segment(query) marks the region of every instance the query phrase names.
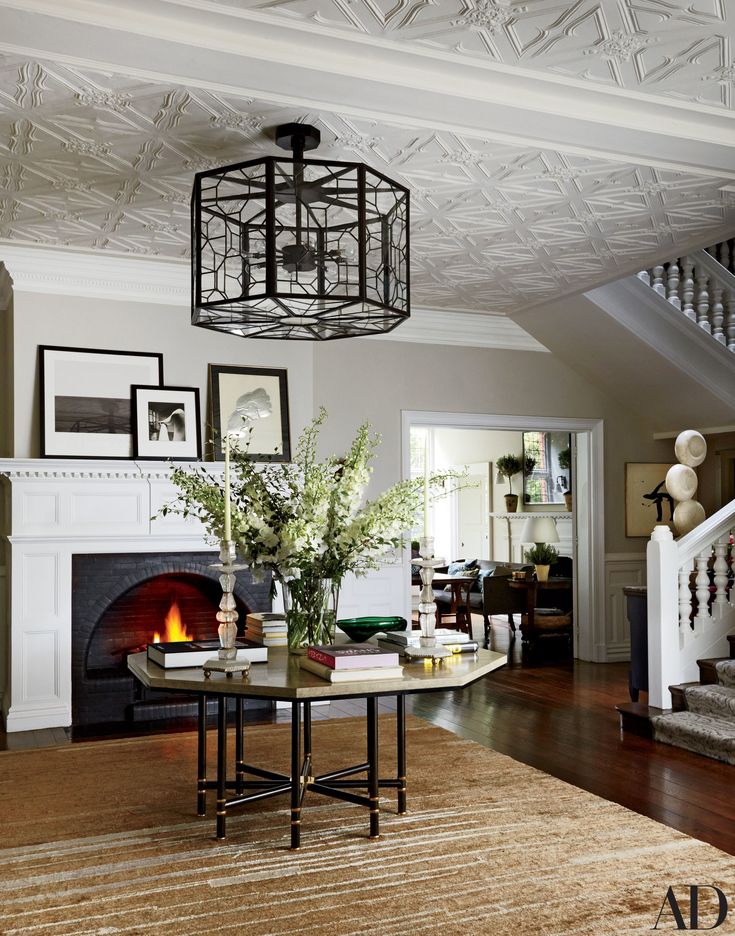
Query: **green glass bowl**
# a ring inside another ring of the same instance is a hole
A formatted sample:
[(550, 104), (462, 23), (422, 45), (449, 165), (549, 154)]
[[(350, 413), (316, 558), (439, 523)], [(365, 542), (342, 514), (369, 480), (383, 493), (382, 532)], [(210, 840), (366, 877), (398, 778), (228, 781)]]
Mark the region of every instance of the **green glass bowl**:
[(389, 632), (406, 630), (407, 622), (405, 618), (397, 616), (367, 616), (356, 618), (337, 620), (336, 624), (352, 641), (361, 642), (376, 634)]

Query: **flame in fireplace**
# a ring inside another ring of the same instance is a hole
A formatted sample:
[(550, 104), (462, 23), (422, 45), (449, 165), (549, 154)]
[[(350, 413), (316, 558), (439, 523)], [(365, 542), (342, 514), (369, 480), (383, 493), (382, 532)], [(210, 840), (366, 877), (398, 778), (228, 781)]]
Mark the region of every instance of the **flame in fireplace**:
[(177, 602), (174, 599), (165, 618), (165, 629), (162, 638), (160, 632), (156, 631), (153, 637), (152, 643), (184, 641), (189, 641), (193, 639), (192, 635), (188, 633), (182, 621), (180, 610)]

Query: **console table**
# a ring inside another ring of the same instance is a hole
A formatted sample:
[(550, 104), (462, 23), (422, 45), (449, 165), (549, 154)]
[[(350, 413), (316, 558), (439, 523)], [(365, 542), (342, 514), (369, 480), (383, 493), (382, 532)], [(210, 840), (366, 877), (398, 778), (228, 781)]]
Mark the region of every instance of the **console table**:
[[(379, 836), (379, 788), (396, 788), (399, 814), (406, 811), (405, 695), (462, 688), (506, 664), (506, 655), (481, 649), (475, 654), (456, 654), (434, 667), (423, 662), (407, 663), (401, 679), (334, 684), (299, 668), (298, 657), (281, 648), (270, 648), (268, 664), (253, 664), (246, 679), (215, 673), (206, 679), (201, 668), (165, 669), (148, 660), (145, 651), (127, 657), (128, 670), (147, 688), (196, 694), (199, 709), (197, 815), (204, 815), (206, 790), (216, 789), (216, 838), (225, 839), (228, 810), (279, 795), (289, 795), (291, 808), (291, 848), (300, 847), (301, 808), (307, 790), (369, 808), (369, 837)], [(311, 726), (311, 701), (366, 698), (367, 753), (365, 762), (315, 777), (312, 767)], [(246, 764), (243, 759), (244, 722), (241, 703), (246, 697), (292, 703), (291, 743), (291, 767), (289, 776)], [(381, 696), (397, 697), (397, 777), (382, 779), (379, 774), (377, 699)], [(206, 709), (208, 695), (217, 700), (217, 768), (215, 781), (206, 779), (207, 749)], [(233, 697), (236, 701), (235, 777), (227, 778), (227, 699)], [(353, 791), (366, 786), (367, 796)], [(354, 777), (366, 772), (365, 781)], [(228, 800), (228, 791), (235, 793)]]

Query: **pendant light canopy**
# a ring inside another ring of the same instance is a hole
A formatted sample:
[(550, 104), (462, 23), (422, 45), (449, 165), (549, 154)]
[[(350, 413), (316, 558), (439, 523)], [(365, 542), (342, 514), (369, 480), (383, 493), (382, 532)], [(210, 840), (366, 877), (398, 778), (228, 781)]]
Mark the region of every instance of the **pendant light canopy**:
[(387, 333), (409, 317), (409, 190), (363, 164), (305, 159), (303, 154), (321, 142), (318, 129), (294, 122), (276, 128), (276, 144), (292, 151), (292, 158), (270, 156), (196, 174), (192, 200), (192, 324), (247, 337), (322, 340)]

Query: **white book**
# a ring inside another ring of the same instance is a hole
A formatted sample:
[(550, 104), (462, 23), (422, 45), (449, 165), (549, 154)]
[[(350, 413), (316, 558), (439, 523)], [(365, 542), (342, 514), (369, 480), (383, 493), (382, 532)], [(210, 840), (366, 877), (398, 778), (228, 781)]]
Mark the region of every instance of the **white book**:
[[(467, 633), (456, 630), (445, 628), (436, 628), (434, 634), (437, 644), (456, 644), (468, 642), (471, 639)], [(421, 635), (420, 630), (416, 630), (399, 632), (389, 632), (383, 635), (383, 639), (402, 646), (418, 646)]]
[(401, 679), (403, 675), (403, 666), (379, 667), (360, 669), (335, 670), (310, 658), (304, 656), (299, 658), (299, 667), (319, 676), (332, 683), (352, 682), (380, 680)]
[[(217, 657), (217, 652), (220, 646), (219, 640), (213, 639), (206, 640), (173, 642), (156, 644), (149, 643), (147, 647), (147, 655), (149, 660), (167, 669), (197, 667), (201, 666), (210, 659)], [(268, 650), (266, 646), (257, 645), (248, 640), (239, 639), (236, 641), (237, 651), (236, 660), (248, 660), (252, 663), (267, 662)]]

